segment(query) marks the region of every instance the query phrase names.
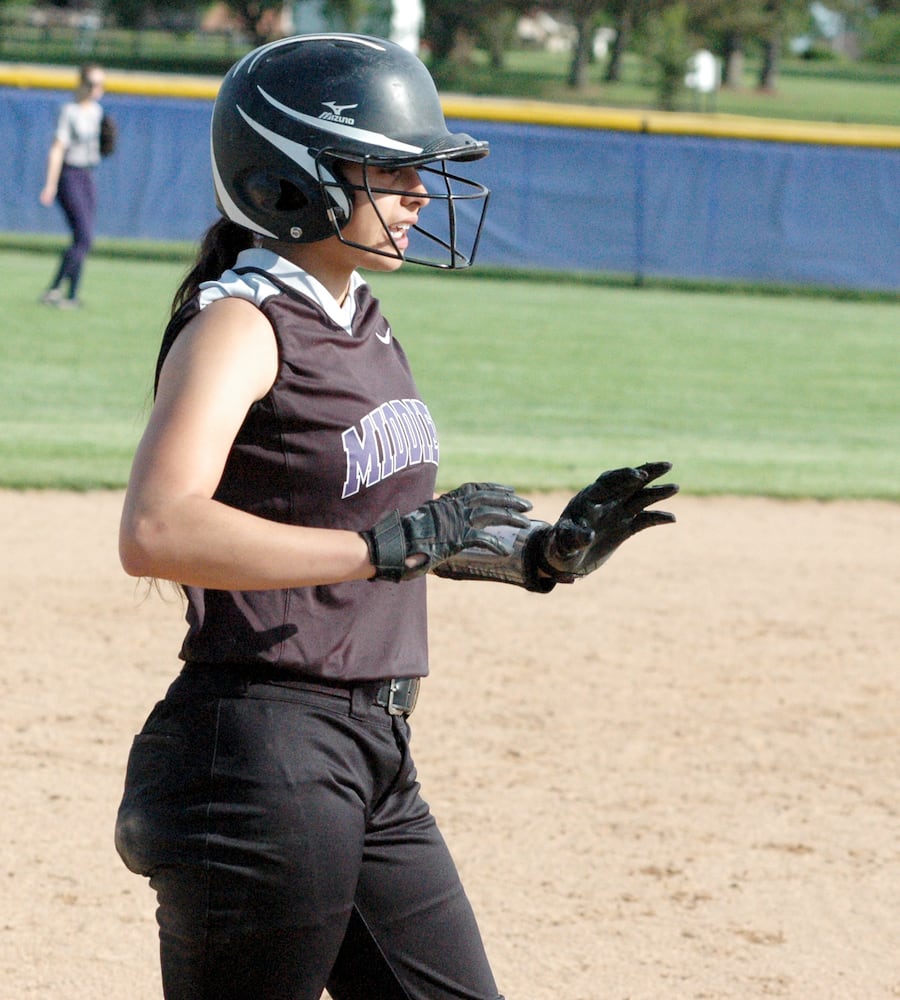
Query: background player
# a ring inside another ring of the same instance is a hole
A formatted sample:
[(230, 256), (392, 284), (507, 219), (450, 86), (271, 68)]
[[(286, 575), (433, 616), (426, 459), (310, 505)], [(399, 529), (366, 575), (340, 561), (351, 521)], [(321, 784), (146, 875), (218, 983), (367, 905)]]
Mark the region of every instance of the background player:
[(100, 135), (103, 110), (99, 102), (104, 90), (105, 76), (101, 66), (89, 64), (81, 68), (79, 82), (73, 100), (64, 104), (60, 111), (55, 134), (48, 154), (46, 178), (38, 200), (48, 207), (58, 200), (72, 233), (72, 243), (63, 253), (51, 285), (41, 299), (44, 304), (70, 308), (79, 306), (78, 292), (83, 265), (92, 245), (97, 202), (96, 182), (94, 172), (100, 161)]

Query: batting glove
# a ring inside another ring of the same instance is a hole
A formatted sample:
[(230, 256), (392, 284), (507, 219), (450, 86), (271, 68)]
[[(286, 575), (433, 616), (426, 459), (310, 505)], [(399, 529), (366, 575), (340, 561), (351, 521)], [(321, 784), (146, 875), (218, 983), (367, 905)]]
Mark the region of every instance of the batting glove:
[(543, 575), (559, 582), (571, 582), (598, 569), (626, 539), (648, 527), (675, 522), (674, 514), (662, 511), (646, 511), (647, 507), (676, 494), (679, 488), (676, 484), (648, 485), (672, 469), (669, 462), (655, 462), (632, 468), (623, 468), (603, 473), (590, 485), (575, 495), (565, 508), (556, 524), (543, 530), (535, 531), (528, 540), (525, 553), (526, 564), (530, 563)]
[(468, 483), (402, 516), (395, 510), (371, 529), (360, 533), (367, 543), (372, 564), (376, 567), (375, 579), (395, 581), (411, 579), (425, 574), (463, 549), (481, 549), (501, 556), (509, 554), (515, 539), (515, 531), (508, 537), (492, 533), (486, 529), (499, 527), (526, 528), (532, 523), (523, 515), (533, 507), (529, 501), (516, 495), (512, 488), (492, 483)]

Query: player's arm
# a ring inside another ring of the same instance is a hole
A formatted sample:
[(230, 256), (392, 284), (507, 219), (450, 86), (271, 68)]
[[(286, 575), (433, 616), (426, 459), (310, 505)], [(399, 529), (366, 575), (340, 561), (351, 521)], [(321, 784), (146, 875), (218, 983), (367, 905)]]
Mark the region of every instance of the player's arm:
[(60, 138), (55, 138), (52, 143), (48, 154), (45, 183), (39, 197), (42, 204), (46, 206), (52, 205), (56, 197), (66, 149), (66, 145)]
[(120, 555), (123, 566), (130, 575), (164, 579), (215, 589), (270, 589), (363, 579), (374, 575), (365, 542), (356, 532), (294, 526), (273, 522), (228, 506), (213, 499), (232, 444), (250, 406), (270, 390), (277, 372), (278, 357), (274, 333), (266, 317), (249, 302), (226, 298), (207, 307), (186, 326), (175, 341), (162, 368), (154, 407), (134, 460), (120, 525)]

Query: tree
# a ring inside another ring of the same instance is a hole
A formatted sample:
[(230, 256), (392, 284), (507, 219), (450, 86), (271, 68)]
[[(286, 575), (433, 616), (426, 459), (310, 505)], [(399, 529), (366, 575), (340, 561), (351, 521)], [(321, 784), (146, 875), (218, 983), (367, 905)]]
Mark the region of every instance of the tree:
[(611, 0), (607, 4), (607, 12), (613, 20), (616, 34), (608, 61), (604, 77), (607, 82), (617, 82), (620, 78), (622, 61), (625, 53), (631, 46), (633, 34), (637, 31), (653, 17), (659, 17), (672, 0)]
[(581, 89), (586, 85), (588, 70), (592, 58), (593, 40), (599, 18), (609, 8), (609, 0), (572, 0), (568, 3), (561, 3), (553, 5), (555, 9), (568, 15), (575, 29), (575, 42), (568, 77), (568, 85), (574, 89)]
[(688, 28), (694, 33), (707, 40), (709, 46), (722, 57), (724, 65), (724, 85), (733, 89), (740, 89), (743, 84), (745, 50), (748, 38), (762, 36), (766, 20), (764, 10), (765, 0), (746, 0), (738, 5), (730, 0), (686, 0), (688, 12)]
[(532, 6), (524, 0), (473, 0), (463, 3), (458, 0), (425, 0), (426, 18), (425, 33), (431, 47), (431, 54), (436, 64), (451, 62), (466, 63), (475, 45), (480, 42), (488, 52), (491, 64), (496, 69), (502, 68), (505, 50), (514, 34), (515, 19)]
[(354, 33), (360, 30), (364, 20), (369, 11), (370, 5), (369, 0), (327, 0), (325, 7), (326, 13), (342, 22), (343, 30)]
[[(641, 0), (558, 0), (558, 2), (547, 2), (541, 5), (543, 9), (563, 16), (571, 23), (575, 30), (575, 40), (568, 76), (568, 85), (574, 89), (582, 89), (587, 81), (588, 68), (593, 58), (593, 42), (595, 33), (599, 23), (604, 16), (617, 18), (621, 9), (625, 9), (626, 19), (635, 5), (640, 4)], [(624, 36), (620, 30), (616, 38), (613, 57), (616, 61), (616, 72), (623, 48), (621, 40)]]
[(614, 18), (616, 32), (604, 75), (605, 82), (616, 82), (620, 79), (622, 62), (631, 41), (632, 32), (638, 15), (637, 8), (640, 0), (620, 0), (610, 4)]
[[(792, 32), (800, 33), (808, 20), (809, 0), (746, 0), (738, 5), (726, 0), (687, 0), (689, 13), (688, 26), (693, 33), (706, 41), (707, 46), (720, 55), (724, 63), (724, 85), (738, 90), (743, 84), (745, 47), (752, 42), (760, 43), (763, 57), (758, 82), (760, 88), (771, 91), (776, 88), (784, 40)], [(855, 3), (857, 0), (829, 0), (830, 3)]]
[(195, 0), (149, 0), (103, 0), (102, 8), (105, 14), (111, 15), (119, 26), (129, 29), (139, 29), (145, 27), (154, 19), (160, 19), (184, 12), (193, 13), (199, 9)]
[(254, 45), (260, 45), (278, 36), (280, 19), (284, 8), (284, 0), (225, 0), (226, 6), (236, 18), (244, 30), (251, 36)]
[(759, 87), (766, 91), (774, 91), (779, 70), (782, 41), (780, 20), (778, 16), (779, 10), (783, 5), (781, 0), (768, 0), (765, 6), (767, 11), (772, 17), (763, 39), (763, 57), (759, 80)]
[(763, 5), (763, 18), (760, 38), (763, 48), (763, 57), (758, 82), (760, 89), (771, 92), (776, 89), (780, 65), (780, 60), (785, 38), (790, 32), (800, 33), (808, 17), (808, 5), (806, 0), (766, 0)]
[(662, 110), (671, 110), (675, 109), (677, 96), (683, 85), (691, 49), (687, 28), (687, 6), (682, 0), (665, 8), (659, 16), (647, 21), (647, 55), (655, 69), (657, 102)]
[[(437, 64), (460, 59), (460, 48), (464, 35), (471, 37), (477, 30), (480, 3), (472, 3), (463, 5), (453, 0), (426, 0), (425, 33), (429, 42), (433, 59)], [(463, 61), (469, 57), (467, 53)]]

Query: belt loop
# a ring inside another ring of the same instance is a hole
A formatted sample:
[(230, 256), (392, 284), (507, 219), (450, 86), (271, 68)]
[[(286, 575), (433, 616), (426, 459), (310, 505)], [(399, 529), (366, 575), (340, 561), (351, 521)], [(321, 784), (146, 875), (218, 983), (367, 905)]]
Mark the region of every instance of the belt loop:
[(352, 687), (351, 692), (351, 715), (355, 718), (360, 719), (364, 719), (368, 717), (372, 711), (372, 709), (377, 682), (376, 685), (369, 683), (358, 684)]

